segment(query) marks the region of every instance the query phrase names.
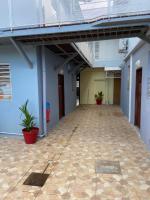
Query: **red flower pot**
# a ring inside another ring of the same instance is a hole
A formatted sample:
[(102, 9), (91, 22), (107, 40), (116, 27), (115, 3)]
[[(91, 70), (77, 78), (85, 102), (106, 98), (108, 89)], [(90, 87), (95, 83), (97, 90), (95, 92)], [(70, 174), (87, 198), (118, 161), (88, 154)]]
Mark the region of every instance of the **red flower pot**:
[(97, 105), (101, 105), (102, 104), (102, 100), (96, 99), (96, 103)]
[(39, 130), (39, 129), (35, 127), (30, 131), (28, 131), (25, 129), (22, 130), (24, 137), (25, 143), (28, 144), (34, 144), (37, 140), (37, 138)]
[(35, 127), (33, 127), (32, 130), (32, 132), (35, 132), (38, 136), (39, 132), (39, 128)]

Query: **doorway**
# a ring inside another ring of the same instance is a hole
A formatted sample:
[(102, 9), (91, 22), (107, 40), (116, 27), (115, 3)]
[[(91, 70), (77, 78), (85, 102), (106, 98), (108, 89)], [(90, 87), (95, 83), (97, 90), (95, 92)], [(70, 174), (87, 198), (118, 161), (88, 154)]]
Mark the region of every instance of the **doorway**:
[(113, 104), (116, 105), (120, 105), (120, 98), (121, 84), (121, 79), (119, 78), (115, 78), (114, 81), (114, 89), (113, 100)]
[(139, 128), (140, 128), (141, 120), (141, 102), (142, 86), (142, 68), (141, 68), (137, 70), (136, 73), (136, 84), (135, 99), (135, 125)]
[(76, 106), (79, 106), (80, 104), (80, 74), (79, 74), (76, 79), (76, 90), (77, 94), (76, 92), (77, 97)]
[(58, 74), (58, 88), (59, 102), (59, 119), (61, 119), (64, 115), (65, 117), (65, 106), (64, 91), (64, 75), (60, 74)]

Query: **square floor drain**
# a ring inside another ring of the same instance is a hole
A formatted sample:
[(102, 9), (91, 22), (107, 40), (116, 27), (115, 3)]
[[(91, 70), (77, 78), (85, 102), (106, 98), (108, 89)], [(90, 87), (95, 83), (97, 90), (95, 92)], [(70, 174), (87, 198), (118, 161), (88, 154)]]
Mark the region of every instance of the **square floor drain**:
[(49, 175), (49, 174), (36, 173), (34, 172), (30, 174), (23, 184), (25, 185), (36, 186), (42, 187), (45, 183)]
[(99, 160), (97, 161), (96, 162), (96, 173), (107, 174), (121, 174), (121, 172), (120, 163), (117, 161), (111, 161)]

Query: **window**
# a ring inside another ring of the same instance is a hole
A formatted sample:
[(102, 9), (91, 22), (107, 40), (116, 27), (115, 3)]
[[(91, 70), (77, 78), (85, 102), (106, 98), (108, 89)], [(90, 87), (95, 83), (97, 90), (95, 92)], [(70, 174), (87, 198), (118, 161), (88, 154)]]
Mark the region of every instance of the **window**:
[(99, 56), (100, 52), (100, 45), (99, 41), (97, 42), (95, 42), (95, 58), (96, 60), (99, 59), (100, 55)]
[(12, 91), (11, 80), (10, 69), (10, 65), (6, 64), (0, 64), (0, 100), (7, 99), (12, 99)]

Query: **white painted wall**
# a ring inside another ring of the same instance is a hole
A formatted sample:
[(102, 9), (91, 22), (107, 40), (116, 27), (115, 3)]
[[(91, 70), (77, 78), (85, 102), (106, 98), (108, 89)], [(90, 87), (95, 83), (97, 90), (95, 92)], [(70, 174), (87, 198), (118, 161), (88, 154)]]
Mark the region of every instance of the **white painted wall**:
[(134, 38), (129, 38), (128, 41), (128, 53), (130, 53), (141, 40), (141, 39), (136, 37)]
[(94, 42), (93, 49), (94, 60), (93, 61), (93, 67), (119, 67), (121, 64), (123, 60), (123, 56), (125, 55), (119, 53), (119, 40), (102, 40), (104, 41), (99, 41), (99, 58), (97, 59), (95, 59), (95, 43), (97, 42)]
[(95, 104), (95, 94), (101, 91), (105, 94), (104, 95), (103, 104), (113, 104), (113, 96), (114, 84), (114, 80), (112, 79), (106, 79), (105, 77), (106, 75), (104, 69), (92, 69), (86, 68), (88, 69), (83, 70), (80, 75), (80, 104)]
[[(133, 38), (129, 38), (128, 41), (128, 49), (126, 53), (120, 53), (119, 51), (120, 47), (119, 44), (120, 40), (119, 39), (111, 40), (106, 40), (91, 42), (86, 42), (76, 43), (76, 44), (82, 52), (87, 59), (89, 60), (93, 67), (94, 68), (95, 68), (113, 67), (111, 68), (119, 67), (121, 66), (126, 56), (129, 55), (132, 50), (138, 45), (141, 40), (141, 39), (138, 38), (137, 37)], [(100, 50), (96, 49), (95, 50), (96, 45), (97, 42)], [(98, 55), (96, 56), (96, 51)], [(100, 52), (97, 52), (98, 51)], [(98, 59), (97, 57), (98, 56)]]
[(81, 42), (79, 43), (80, 42), (76, 43), (77, 46), (83, 54), (92, 65), (93, 63), (94, 59), (93, 48), (93, 44), (95, 43), (91, 42)]

